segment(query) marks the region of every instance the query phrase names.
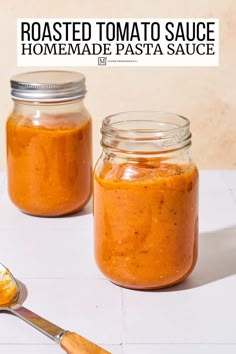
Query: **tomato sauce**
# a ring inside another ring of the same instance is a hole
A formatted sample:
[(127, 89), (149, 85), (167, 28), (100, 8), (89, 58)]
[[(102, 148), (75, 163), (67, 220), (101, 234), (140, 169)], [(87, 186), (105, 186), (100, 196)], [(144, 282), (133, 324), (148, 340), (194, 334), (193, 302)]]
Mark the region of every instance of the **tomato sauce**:
[(179, 282), (186, 278), (194, 268), (197, 258), (198, 220), (198, 172), (194, 164), (168, 164), (157, 161), (117, 164), (105, 163), (101, 170), (95, 174), (94, 189), (94, 217), (95, 239), (95, 254), (97, 263), (103, 274), (116, 284), (130, 288), (139, 289), (154, 289), (169, 286)]
[[(91, 120), (86, 117), (79, 117), (79, 121), (75, 121), (76, 113), (69, 113), (65, 115), (48, 116), (49, 125), (38, 125), (30, 119), (24, 116), (14, 115), (9, 118), (7, 124), (7, 150), (8, 172), (8, 185), (10, 198), (17, 207), (26, 213), (41, 216), (56, 216), (68, 214), (80, 210), (89, 200), (91, 193), (91, 172), (92, 168), (91, 153)], [(47, 117), (41, 117), (40, 121), (47, 121)]]

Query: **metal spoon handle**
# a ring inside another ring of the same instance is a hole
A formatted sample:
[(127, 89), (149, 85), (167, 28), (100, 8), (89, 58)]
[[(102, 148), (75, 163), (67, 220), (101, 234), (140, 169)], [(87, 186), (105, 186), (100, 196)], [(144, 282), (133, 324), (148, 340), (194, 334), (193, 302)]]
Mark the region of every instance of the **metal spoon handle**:
[(33, 312), (22, 306), (15, 306), (17, 307), (9, 308), (9, 311), (23, 320), (56, 342), (59, 343), (61, 338), (65, 333), (69, 333), (70, 332), (66, 331), (45, 319), (39, 316)]
[(50, 338), (60, 345), (68, 354), (111, 354), (111, 353), (91, 342), (85, 338), (80, 336), (76, 333), (72, 333), (68, 331), (66, 331), (45, 319), (39, 316), (33, 312), (22, 306), (18, 305), (7, 309), (12, 313), (20, 318)]

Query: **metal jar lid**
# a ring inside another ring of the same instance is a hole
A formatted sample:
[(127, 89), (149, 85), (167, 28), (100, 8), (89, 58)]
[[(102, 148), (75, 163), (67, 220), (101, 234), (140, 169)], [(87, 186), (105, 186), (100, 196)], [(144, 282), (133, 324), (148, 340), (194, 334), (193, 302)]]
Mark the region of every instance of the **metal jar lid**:
[(85, 96), (86, 92), (85, 77), (82, 73), (78, 72), (68, 71), (34, 71), (13, 76), (11, 79), (11, 97), (14, 99), (19, 100), (41, 102), (48, 102), (61, 101), (74, 100), (79, 98)]

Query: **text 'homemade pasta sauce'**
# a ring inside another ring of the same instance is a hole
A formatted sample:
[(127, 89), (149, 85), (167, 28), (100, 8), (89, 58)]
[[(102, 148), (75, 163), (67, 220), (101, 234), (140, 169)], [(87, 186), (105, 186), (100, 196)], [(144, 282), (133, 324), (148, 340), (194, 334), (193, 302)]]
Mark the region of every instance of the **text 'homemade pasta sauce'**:
[[(151, 158), (143, 156), (139, 153), (139, 157), (130, 156), (126, 153), (117, 151), (118, 142), (110, 141), (110, 151), (103, 154), (96, 166), (94, 180), (94, 212), (95, 254), (97, 263), (102, 272), (112, 281), (121, 286), (139, 289), (155, 289), (175, 284), (186, 278), (194, 268), (197, 258), (198, 218), (198, 172), (196, 167), (189, 158), (185, 146), (174, 152), (166, 150), (160, 158), (160, 153)], [(105, 151), (108, 141), (104, 136), (103, 141)], [(110, 125), (114, 128), (111, 118)], [(118, 132), (112, 133), (118, 137)], [(124, 137), (124, 131), (119, 134)], [(133, 149), (131, 144), (128, 149)], [(122, 141), (122, 137), (118, 138)]]

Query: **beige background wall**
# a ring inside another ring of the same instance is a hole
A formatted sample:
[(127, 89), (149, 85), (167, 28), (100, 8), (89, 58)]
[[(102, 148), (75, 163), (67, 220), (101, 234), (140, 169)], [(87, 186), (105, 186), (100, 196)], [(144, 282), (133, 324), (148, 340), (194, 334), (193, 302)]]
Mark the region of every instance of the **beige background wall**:
[(16, 19), (31, 17), (131, 17), (168, 17), (214, 17), (220, 19), (220, 66), (215, 68), (155, 68), (151, 67), (143, 68), (73, 68), (84, 73), (87, 77), (88, 94), (87, 99), (87, 105), (94, 117), (94, 160), (100, 153), (99, 139), (99, 130), (102, 118), (107, 115), (119, 111), (128, 110), (151, 109), (171, 111), (187, 116), (191, 121), (193, 138), (192, 154), (200, 168), (236, 168), (236, 45), (236, 22), (235, 18), (236, 8), (236, 0), (108, 0), (0, 0), (0, 38), (1, 50), (0, 85), (0, 169), (5, 169), (5, 120), (11, 108), (11, 101), (9, 95), (9, 79), (13, 74), (36, 68), (16, 68)]

